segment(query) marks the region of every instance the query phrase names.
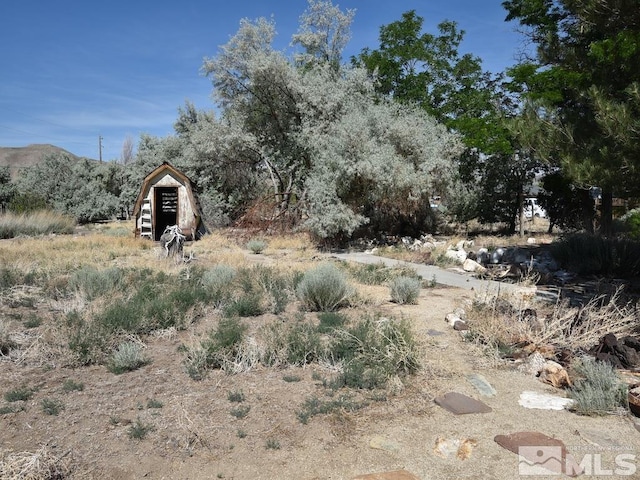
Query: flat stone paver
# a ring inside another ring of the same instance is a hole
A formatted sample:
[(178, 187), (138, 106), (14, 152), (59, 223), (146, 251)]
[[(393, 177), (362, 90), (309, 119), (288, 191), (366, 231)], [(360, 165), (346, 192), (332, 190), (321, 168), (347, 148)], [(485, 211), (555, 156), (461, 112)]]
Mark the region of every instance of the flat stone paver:
[(435, 398), (435, 403), (447, 410), (457, 415), (479, 413), (488, 413), (492, 411), (491, 407), (480, 401), (456, 392), (450, 392)]

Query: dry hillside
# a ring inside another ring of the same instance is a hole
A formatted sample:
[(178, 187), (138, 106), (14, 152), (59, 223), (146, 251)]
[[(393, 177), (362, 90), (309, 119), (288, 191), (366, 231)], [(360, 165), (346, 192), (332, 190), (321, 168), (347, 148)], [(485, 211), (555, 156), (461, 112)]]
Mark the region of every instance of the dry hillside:
[(74, 159), (80, 159), (77, 156), (59, 147), (48, 144), (34, 144), (24, 147), (0, 147), (0, 166), (9, 166), (11, 171), (12, 179), (16, 177), (22, 169), (35, 165), (48, 155), (51, 154), (62, 153), (68, 155)]

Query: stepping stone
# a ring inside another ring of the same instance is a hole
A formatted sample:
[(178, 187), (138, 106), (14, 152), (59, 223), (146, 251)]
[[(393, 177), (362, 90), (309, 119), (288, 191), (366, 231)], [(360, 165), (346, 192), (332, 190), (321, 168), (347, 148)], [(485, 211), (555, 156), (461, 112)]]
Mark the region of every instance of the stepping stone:
[(574, 402), (572, 399), (560, 397), (552, 395), (530, 391), (524, 391), (520, 394), (519, 405), (520, 405), (526, 408), (533, 409), (556, 410), (562, 410), (571, 406)]
[(456, 392), (449, 392), (442, 396), (435, 398), (435, 403), (447, 410), (457, 415), (463, 414), (480, 413), (487, 413), (492, 411), (491, 407), (480, 401)]
[(550, 472), (567, 475), (573, 477), (583, 474), (583, 470), (573, 457), (567, 450), (565, 445), (562, 441), (538, 432), (529, 432), (525, 431), (506, 435), (498, 435), (494, 437), (494, 441), (504, 448), (519, 455), (518, 474), (523, 475), (544, 475)]
[(351, 480), (420, 480), (418, 477), (409, 472), (405, 470), (398, 470), (396, 471), (392, 471), (380, 473), (375, 473), (367, 474), (355, 477)]
[(583, 429), (581, 428), (579, 432), (580, 436), (589, 443), (604, 450), (617, 450), (622, 451), (628, 446), (621, 442), (621, 438), (612, 433), (594, 429)]
[(369, 445), (371, 448), (383, 450), (393, 452), (400, 451), (400, 445), (392, 440), (387, 439), (381, 436), (375, 436), (370, 440)]
[(469, 382), (478, 390), (481, 395), (488, 397), (492, 397), (497, 394), (496, 390), (492, 387), (485, 377), (479, 374), (469, 374), (465, 376)]
[(471, 454), (473, 449), (478, 444), (477, 440), (470, 438), (459, 439), (457, 438), (451, 438), (447, 439), (440, 437), (435, 440), (435, 445), (433, 450), (434, 454), (443, 458), (447, 458), (451, 455), (455, 454), (458, 459), (463, 460), (467, 459)]

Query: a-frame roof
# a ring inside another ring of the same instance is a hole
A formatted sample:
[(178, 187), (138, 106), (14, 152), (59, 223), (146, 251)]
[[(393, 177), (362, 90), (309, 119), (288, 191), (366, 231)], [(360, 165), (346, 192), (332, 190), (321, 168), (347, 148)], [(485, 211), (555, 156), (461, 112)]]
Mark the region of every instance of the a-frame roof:
[(133, 211), (133, 217), (137, 216), (141, 208), (142, 203), (150, 188), (152, 180), (162, 173), (168, 173), (185, 185), (190, 203), (191, 202), (194, 213), (199, 217), (200, 215), (199, 208), (199, 204), (196, 199), (192, 188), (192, 184), (189, 178), (183, 173), (167, 162), (164, 162), (145, 177), (142, 183), (141, 188), (135, 203)]

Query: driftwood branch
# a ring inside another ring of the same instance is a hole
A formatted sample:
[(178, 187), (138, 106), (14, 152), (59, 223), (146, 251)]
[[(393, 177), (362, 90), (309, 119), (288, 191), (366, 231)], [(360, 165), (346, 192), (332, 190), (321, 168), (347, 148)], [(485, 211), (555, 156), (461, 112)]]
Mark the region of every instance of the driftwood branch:
[(184, 244), (186, 238), (182, 231), (178, 225), (174, 225), (172, 226), (167, 226), (164, 231), (160, 239), (161, 246), (165, 249), (166, 256), (175, 256), (182, 253)]

